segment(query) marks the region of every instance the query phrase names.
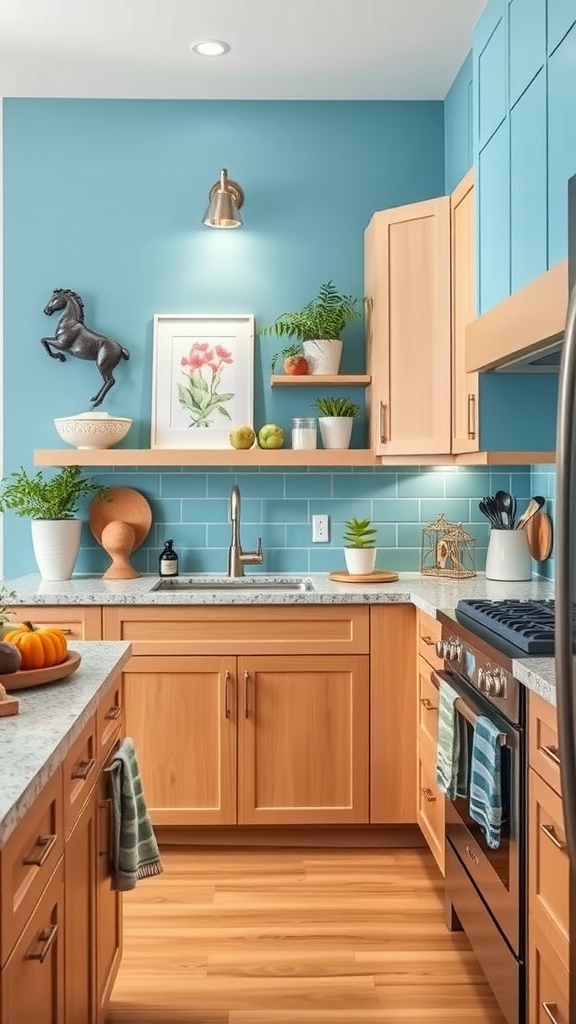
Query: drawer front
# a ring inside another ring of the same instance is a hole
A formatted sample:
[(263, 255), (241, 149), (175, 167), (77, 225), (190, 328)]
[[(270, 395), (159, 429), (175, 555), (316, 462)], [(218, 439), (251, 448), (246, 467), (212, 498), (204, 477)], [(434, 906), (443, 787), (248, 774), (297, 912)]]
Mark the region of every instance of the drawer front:
[(97, 640), (102, 638), (101, 619), (101, 607), (45, 606), (12, 606), (11, 611), (11, 619), (15, 622), (28, 620), (37, 626), (55, 626), (65, 633), (68, 643), (72, 647), (75, 640)]
[(529, 911), (566, 967), (569, 962), (569, 861), (565, 845), (564, 819), (561, 798), (531, 769), (529, 775)]
[(254, 654), (369, 654), (369, 607), (331, 606), (332, 605), (294, 606), (277, 605), (264, 607), (236, 606), (170, 608), (117, 606), (103, 609), (105, 638), (131, 641), (133, 655)]
[(418, 653), (422, 657), (434, 668), (441, 668), (443, 665), (443, 659), (439, 658), (436, 652), (435, 645), (437, 640), (441, 639), (441, 624), (435, 619), (420, 611), (417, 612), (417, 641)]
[(529, 695), (529, 765), (554, 789), (557, 794), (561, 794), (560, 768), (558, 750), (557, 713), (555, 708), (532, 691)]
[(535, 919), (530, 915), (528, 929), (529, 957), (528, 997), (529, 1001), (529, 1024), (569, 1024), (569, 977), (568, 970), (561, 962)]
[(444, 874), (445, 799), (443, 795), (438, 789), (436, 782), (436, 753), (434, 748), (426, 742), (420, 742), (418, 746), (417, 801), (417, 821), (442, 874)]
[(96, 717), (94, 714), (88, 722), (66, 756), (63, 767), (64, 821), (65, 835), (69, 834), (75, 821), (96, 781), (98, 760), (97, 753), (96, 726)]
[(119, 736), (124, 734), (125, 726), (125, 711), (123, 697), (123, 689), (122, 676), (119, 676), (108, 689), (100, 701), (96, 714), (96, 728), (98, 759), (98, 767), (101, 767), (109, 752)]
[(438, 690), (430, 679), (430, 667), (427, 661), (419, 656), (418, 661), (418, 734), (419, 740), (423, 738), (436, 749), (437, 744), (438, 730), (438, 717), (439, 695)]
[(62, 793), (62, 771), (60, 767), (44, 787), (41, 794), (0, 850), (0, 905), (1, 911), (0, 950), (1, 964), (5, 962), (50, 878), (63, 852), (64, 842)]

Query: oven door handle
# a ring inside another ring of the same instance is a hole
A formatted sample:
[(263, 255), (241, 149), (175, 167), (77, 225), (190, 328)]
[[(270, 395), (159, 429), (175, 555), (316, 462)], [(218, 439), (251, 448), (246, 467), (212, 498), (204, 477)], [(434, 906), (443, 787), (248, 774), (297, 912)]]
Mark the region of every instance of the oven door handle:
[[(474, 727), (479, 717), (475, 712), (470, 709), (462, 697), (459, 694), (454, 702), (454, 708), (459, 713)], [(431, 676), (431, 681), (435, 687), (440, 688), (440, 683), (445, 682), (453, 688), (451, 678), (444, 673), (432, 669)], [(507, 746), (507, 738), (505, 733), (500, 732), (499, 739), (500, 746)]]

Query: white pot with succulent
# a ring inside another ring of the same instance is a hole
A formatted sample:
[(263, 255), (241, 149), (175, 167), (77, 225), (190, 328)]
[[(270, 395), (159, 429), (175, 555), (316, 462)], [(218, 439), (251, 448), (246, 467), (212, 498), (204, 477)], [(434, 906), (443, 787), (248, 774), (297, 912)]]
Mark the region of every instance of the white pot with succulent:
[(362, 519), (352, 518), (344, 522), (344, 550), (347, 569), (350, 575), (370, 575), (374, 570), (377, 550), (376, 545), (376, 530), (371, 524), (370, 519)]
[(319, 424), (323, 447), (327, 449), (348, 449), (350, 445), (354, 418), (360, 415), (361, 410), (359, 405), (344, 397), (325, 397), (316, 399), (313, 405), (320, 413)]
[(45, 479), (41, 470), (31, 477), (23, 467), (3, 480), (0, 495), (0, 511), (12, 510), (20, 517), (31, 518), (31, 529), (34, 554), (42, 579), (48, 581), (66, 580), (71, 578), (80, 546), (81, 522), (76, 516), (78, 502), (81, 497), (97, 495), (106, 501), (107, 489), (82, 477), (79, 466), (67, 466), (61, 468), (56, 475), (49, 479)]
[(341, 334), (348, 323), (363, 318), (363, 299), (339, 293), (331, 280), (321, 286), (317, 297), (305, 305), (301, 311), (281, 314), (273, 323), (261, 329), (259, 335), (273, 334), (291, 340), (290, 344), (272, 358), (272, 374), (279, 359), (283, 358), (285, 372), (295, 374), (338, 375), (343, 345)]

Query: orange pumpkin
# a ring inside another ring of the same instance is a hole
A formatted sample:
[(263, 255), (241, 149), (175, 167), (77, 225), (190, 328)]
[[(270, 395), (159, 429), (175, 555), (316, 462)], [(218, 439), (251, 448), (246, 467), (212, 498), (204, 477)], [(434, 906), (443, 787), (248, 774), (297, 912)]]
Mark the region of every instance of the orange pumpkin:
[(34, 627), (31, 622), (24, 622), (5, 636), (3, 641), (13, 644), (18, 647), (22, 658), (21, 666), (22, 670), (49, 667), (59, 664), (66, 659), (68, 650), (66, 637), (62, 631), (54, 627)]

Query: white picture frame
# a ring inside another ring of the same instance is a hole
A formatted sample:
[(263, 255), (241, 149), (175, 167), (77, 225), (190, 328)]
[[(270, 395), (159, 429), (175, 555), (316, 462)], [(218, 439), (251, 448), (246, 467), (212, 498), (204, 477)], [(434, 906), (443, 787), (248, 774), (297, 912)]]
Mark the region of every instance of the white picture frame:
[(235, 426), (253, 426), (254, 356), (254, 316), (250, 314), (155, 314), (154, 319), (151, 429), (151, 448), (228, 449), (230, 429)]

